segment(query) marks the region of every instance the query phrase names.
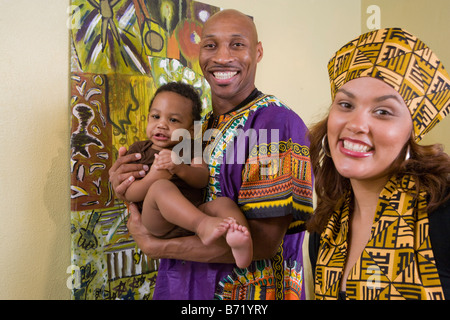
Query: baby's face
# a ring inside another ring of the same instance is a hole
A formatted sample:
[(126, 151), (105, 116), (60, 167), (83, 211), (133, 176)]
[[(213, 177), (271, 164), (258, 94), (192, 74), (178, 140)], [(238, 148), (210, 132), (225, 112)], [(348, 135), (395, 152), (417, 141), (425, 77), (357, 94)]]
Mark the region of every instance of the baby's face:
[(172, 141), (171, 137), (174, 131), (178, 129), (193, 130), (192, 104), (193, 105), (192, 101), (174, 92), (165, 91), (160, 93), (155, 97), (149, 113), (146, 132), (148, 139), (152, 141), (154, 149), (170, 149), (177, 144), (179, 140)]

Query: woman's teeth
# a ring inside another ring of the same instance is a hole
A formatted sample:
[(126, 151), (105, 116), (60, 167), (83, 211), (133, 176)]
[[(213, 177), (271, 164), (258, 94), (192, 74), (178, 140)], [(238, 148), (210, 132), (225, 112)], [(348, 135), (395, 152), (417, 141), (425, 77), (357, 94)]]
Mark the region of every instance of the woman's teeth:
[(346, 140), (344, 140), (343, 143), (344, 148), (355, 152), (360, 152), (362, 153), (370, 151), (371, 148), (369, 146), (351, 142)]

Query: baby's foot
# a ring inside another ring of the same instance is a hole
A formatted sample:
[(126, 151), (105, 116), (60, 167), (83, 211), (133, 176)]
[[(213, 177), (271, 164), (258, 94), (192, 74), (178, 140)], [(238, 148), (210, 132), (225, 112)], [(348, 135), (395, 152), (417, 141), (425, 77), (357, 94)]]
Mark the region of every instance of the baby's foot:
[(251, 263), (253, 255), (253, 250), (252, 239), (249, 230), (244, 226), (237, 223), (235, 219), (231, 218), (226, 219), (230, 226), (225, 236), (227, 244), (229, 245), (231, 249), (236, 262), (236, 265), (240, 268), (245, 268)]
[(199, 224), (197, 230), (197, 234), (204, 245), (208, 245), (212, 244), (216, 240), (225, 235), (226, 232), (229, 227), (229, 225), (224, 219), (215, 217), (206, 216)]

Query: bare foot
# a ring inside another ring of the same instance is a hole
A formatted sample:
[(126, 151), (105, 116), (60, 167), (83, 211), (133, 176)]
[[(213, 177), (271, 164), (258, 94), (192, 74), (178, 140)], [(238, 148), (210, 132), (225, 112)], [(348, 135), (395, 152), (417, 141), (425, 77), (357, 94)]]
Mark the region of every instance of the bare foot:
[(206, 216), (199, 224), (196, 232), (203, 244), (208, 245), (212, 244), (216, 240), (225, 235), (229, 227), (229, 223), (225, 220), (221, 218)]
[(240, 268), (246, 268), (251, 263), (253, 255), (253, 250), (252, 239), (249, 230), (244, 226), (238, 224), (235, 219), (231, 218), (226, 219), (230, 226), (225, 236), (227, 244), (230, 246), (231, 250), (236, 262), (236, 265)]

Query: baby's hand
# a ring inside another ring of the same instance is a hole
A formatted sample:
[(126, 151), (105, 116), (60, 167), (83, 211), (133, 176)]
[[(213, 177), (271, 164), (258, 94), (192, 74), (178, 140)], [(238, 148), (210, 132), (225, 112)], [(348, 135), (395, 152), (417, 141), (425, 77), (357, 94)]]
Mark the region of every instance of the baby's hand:
[(158, 154), (155, 154), (155, 160), (153, 164), (158, 169), (164, 169), (168, 170), (171, 174), (174, 174), (177, 170), (178, 167), (182, 162), (176, 154), (170, 150), (166, 149), (162, 149)]

